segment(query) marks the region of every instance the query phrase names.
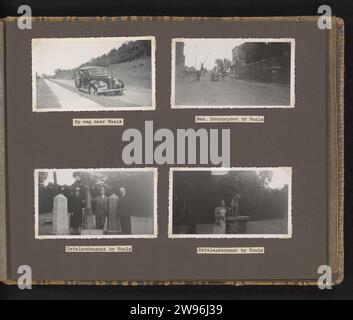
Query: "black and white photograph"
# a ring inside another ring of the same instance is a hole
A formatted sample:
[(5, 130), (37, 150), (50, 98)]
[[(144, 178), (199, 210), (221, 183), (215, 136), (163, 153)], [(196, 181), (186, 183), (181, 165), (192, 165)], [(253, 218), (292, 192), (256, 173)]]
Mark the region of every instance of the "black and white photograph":
[(171, 102), (172, 108), (293, 108), (295, 103), (294, 88), (294, 73), (295, 39), (262, 39), (252, 38), (248, 39), (238, 38), (233, 39), (225, 38), (177, 38), (172, 40), (172, 75)]
[(152, 168), (136, 168), (132, 169), (36, 169), (34, 173), (35, 183), (35, 238), (40, 239), (57, 239), (76, 238), (80, 239), (99, 238), (155, 238), (157, 234), (157, 170)]
[(169, 182), (169, 238), (291, 238), (292, 234), (291, 203), (291, 181), (292, 171), (290, 167), (267, 168), (231, 168), (227, 169), (219, 168), (171, 168)]
[(56, 111), (106, 111), (155, 110), (155, 37), (101, 37), (99, 38), (40, 38), (32, 39), (32, 75), (33, 111), (41, 112)]

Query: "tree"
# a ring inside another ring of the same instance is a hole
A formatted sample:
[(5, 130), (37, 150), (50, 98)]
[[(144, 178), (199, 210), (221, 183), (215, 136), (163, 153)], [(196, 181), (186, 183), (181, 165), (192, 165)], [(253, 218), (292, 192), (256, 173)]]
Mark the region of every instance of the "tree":
[[(239, 194), (241, 198), (240, 203), (240, 214), (250, 216), (252, 220), (280, 218), (284, 218), (287, 211), (288, 189), (286, 184), (282, 190), (272, 189), (269, 187), (273, 174), (270, 170), (257, 171), (253, 170), (245, 170), (241, 171), (231, 171), (223, 175), (206, 171), (195, 171), (175, 172), (173, 182), (173, 219), (178, 224), (188, 224), (191, 219), (199, 222), (197, 223), (211, 223), (214, 219), (214, 208), (224, 199), (229, 207), (231, 200), (234, 195)], [(189, 217), (185, 214), (185, 207), (188, 207), (188, 213)]]
[(218, 58), (218, 59), (215, 60), (215, 63), (219, 71), (225, 70), (224, 69), (223, 60)]
[(107, 178), (107, 174), (103, 172), (89, 172), (82, 171), (78, 172), (74, 172), (73, 175), (75, 181), (71, 187), (74, 189), (78, 188), (84, 192), (85, 204), (85, 208), (88, 214), (92, 214), (92, 192), (96, 189), (98, 185), (103, 185)]
[(56, 76), (62, 72), (63, 71), (59, 68), (55, 69), (54, 73), (55, 71), (55, 76)]
[(39, 172), (38, 175), (39, 185), (43, 186), (45, 182), (48, 177), (48, 172)]

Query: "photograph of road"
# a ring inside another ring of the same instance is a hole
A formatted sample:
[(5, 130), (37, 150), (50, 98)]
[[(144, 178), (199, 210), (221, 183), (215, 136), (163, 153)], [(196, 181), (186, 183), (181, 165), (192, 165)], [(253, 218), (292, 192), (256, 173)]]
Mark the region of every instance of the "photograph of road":
[(74, 38), (52, 39), (32, 39), (32, 69), (33, 111), (91, 111), (112, 110), (147, 110), (155, 108), (155, 86), (154, 82), (155, 76), (154, 55), (155, 45), (153, 37), (103, 38)]
[(173, 39), (172, 88), (172, 94), (171, 103), (173, 108), (235, 108), (240, 107), (277, 108), (294, 107), (294, 39)]

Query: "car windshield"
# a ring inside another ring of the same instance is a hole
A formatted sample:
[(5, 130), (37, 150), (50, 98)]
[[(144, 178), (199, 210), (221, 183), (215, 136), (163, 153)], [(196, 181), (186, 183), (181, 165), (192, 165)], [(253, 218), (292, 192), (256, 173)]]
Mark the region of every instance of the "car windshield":
[(88, 73), (91, 75), (103, 74), (104, 75), (109, 75), (109, 73), (107, 69), (105, 68), (90, 68), (89, 70), (88, 68)]

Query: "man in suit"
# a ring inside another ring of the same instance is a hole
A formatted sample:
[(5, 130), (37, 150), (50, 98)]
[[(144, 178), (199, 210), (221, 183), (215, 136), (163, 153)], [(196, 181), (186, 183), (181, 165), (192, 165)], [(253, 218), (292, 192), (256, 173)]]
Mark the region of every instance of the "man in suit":
[(120, 198), (119, 196), (118, 210), (118, 214), (120, 218), (122, 234), (131, 234), (131, 216), (129, 200), (127, 196), (126, 188), (122, 187), (119, 190)]
[(103, 230), (104, 228), (108, 212), (108, 198), (105, 194), (105, 189), (102, 185), (102, 187), (100, 187), (100, 194), (93, 199), (93, 210), (96, 217), (96, 229), (100, 229)]

